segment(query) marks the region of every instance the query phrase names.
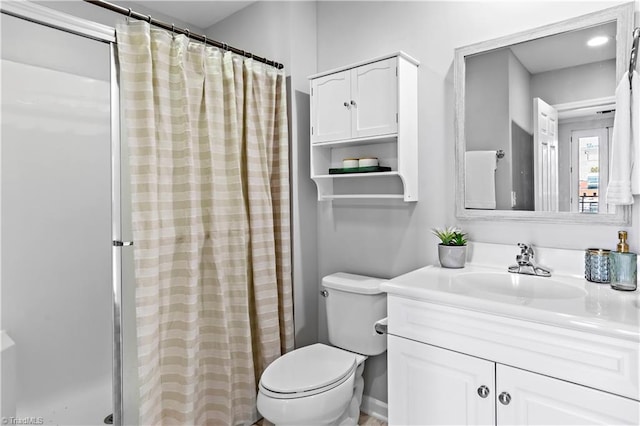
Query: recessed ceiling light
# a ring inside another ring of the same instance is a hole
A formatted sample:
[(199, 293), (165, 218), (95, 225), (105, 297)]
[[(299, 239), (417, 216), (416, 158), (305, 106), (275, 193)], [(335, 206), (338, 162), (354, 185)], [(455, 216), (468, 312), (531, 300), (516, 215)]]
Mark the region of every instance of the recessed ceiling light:
[(609, 37), (605, 36), (598, 36), (591, 38), (587, 43), (588, 46), (593, 47), (600, 46), (605, 44), (609, 41)]

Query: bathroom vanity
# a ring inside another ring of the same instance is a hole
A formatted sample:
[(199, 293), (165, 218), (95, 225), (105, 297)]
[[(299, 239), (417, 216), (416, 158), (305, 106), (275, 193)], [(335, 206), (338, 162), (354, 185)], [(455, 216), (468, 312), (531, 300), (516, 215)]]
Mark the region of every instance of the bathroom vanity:
[[(389, 423), (393, 425), (430, 424), (640, 424), (640, 298), (638, 292), (618, 292), (605, 285), (587, 282), (578, 274), (556, 274), (547, 278), (508, 273), (505, 267), (487, 266), (486, 262), (461, 269), (445, 269), (434, 266), (425, 267), (383, 283), (381, 288), (388, 293), (388, 355)], [(547, 257), (574, 261), (578, 266), (580, 252), (548, 249)]]

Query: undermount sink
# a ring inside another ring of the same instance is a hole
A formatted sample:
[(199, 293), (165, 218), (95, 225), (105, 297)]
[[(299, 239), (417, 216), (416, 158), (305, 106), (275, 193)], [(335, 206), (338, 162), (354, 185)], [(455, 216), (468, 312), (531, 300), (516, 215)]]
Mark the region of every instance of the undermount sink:
[(556, 279), (504, 272), (470, 272), (456, 275), (451, 281), (455, 289), (479, 297), (493, 298), (512, 297), (529, 300), (536, 299), (569, 299), (583, 297), (586, 293), (583, 289), (572, 286)]

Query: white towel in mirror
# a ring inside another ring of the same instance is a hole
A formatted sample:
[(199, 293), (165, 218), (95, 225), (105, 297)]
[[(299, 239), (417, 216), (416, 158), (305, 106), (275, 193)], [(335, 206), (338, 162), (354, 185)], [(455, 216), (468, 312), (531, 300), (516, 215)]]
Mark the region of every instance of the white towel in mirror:
[(497, 165), (496, 150), (490, 151), (467, 151), (465, 154), (465, 208), (474, 209), (496, 209), (495, 179), (495, 172)]

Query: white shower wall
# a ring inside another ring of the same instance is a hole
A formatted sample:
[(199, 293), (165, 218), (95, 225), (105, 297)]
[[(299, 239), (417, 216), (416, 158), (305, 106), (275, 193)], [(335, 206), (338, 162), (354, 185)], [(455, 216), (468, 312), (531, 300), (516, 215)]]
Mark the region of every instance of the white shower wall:
[(2, 293), (1, 326), (15, 341), (17, 418), (40, 417), (45, 424), (99, 424), (113, 411), (111, 380), (112, 371), (111, 218), (111, 163), (109, 45), (7, 16), (2, 14), (2, 45), (1, 224), (2, 228), (1, 289)]

